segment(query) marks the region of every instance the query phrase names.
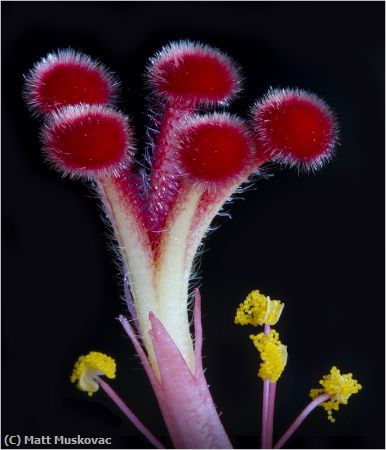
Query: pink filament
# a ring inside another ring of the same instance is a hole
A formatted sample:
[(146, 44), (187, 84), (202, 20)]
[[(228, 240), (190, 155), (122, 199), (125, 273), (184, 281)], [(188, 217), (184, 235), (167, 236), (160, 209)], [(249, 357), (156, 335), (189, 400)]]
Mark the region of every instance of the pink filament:
[(267, 428), (268, 416), (269, 394), (270, 384), (269, 380), (265, 380), (263, 384), (263, 395), (262, 416), (262, 429), (261, 444), (261, 448), (264, 449), (268, 448), (267, 445)]
[(275, 403), (276, 387), (276, 383), (271, 383), (270, 381), (269, 386), (269, 394), (268, 407), (267, 430), (267, 439), (266, 443), (267, 447), (265, 448), (271, 449), (273, 444), (273, 427), (274, 415)]
[[(263, 387), (263, 391), (262, 414), (262, 429), (261, 444), (261, 448), (263, 449), (270, 448), (267, 445), (267, 438), (268, 440), (267, 430), (269, 410), (269, 398), (270, 384), (269, 379), (264, 381)], [(264, 328), (264, 333), (269, 336), (270, 330), (270, 325), (265, 323)]]
[(309, 403), (298, 416), (279, 440), (274, 447), (274, 449), (280, 449), (287, 441), (297, 429), (305, 419), (317, 406), (331, 398), (331, 396), (327, 394), (323, 394), (318, 397)]
[(112, 388), (103, 380), (99, 377), (96, 377), (96, 380), (101, 388), (110, 398), (115, 404), (125, 415), (130, 421), (148, 440), (152, 444), (158, 449), (163, 449), (165, 448), (156, 438), (142, 423), (129, 408)]
[(156, 378), (152, 369), (149, 361), (147, 356), (137, 338), (135, 333), (128, 320), (123, 315), (119, 315), (118, 319), (131, 341), (143, 365), (150, 382), (151, 382), (153, 389), (159, 388), (159, 383)]

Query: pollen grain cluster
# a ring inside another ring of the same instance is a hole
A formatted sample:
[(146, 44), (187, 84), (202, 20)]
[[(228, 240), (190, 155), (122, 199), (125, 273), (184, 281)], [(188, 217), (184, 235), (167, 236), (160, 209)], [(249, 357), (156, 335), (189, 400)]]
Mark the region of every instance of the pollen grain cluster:
[(116, 369), (116, 364), (114, 359), (105, 354), (98, 352), (92, 351), (86, 355), (80, 356), (76, 362), (71, 377), (71, 382), (78, 382), (77, 386), (80, 390), (88, 392), (89, 397), (100, 388), (99, 387), (94, 377), (98, 375), (104, 375), (111, 379), (115, 379)]
[(260, 352), (260, 356), (263, 362), (261, 364), (257, 375), (265, 381), (268, 380), (273, 383), (279, 379), (287, 363), (287, 347), (280, 342), (279, 333), (275, 330), (270, 330), (269, 335), (263, 332), (256, 335), (251, 335), (250, 337), (258, 351)]
[(278, 300), (271, 300), (269, 296), (266, 296), (260, 293), (259, 290), (254, 290), (249, 293), (244, 302), (240, 304), (237, 310), (235, 318), (235, 324), (244, 325), (251, 325), (255, 326), (267, 324), (269, 325), (273, 325), (277, 323), (284, 307), (284, 304)]
[(341, 404), (346, 405), (350, 396), (359, 392), (362, 387), (356, 380), (352, 378), (352, 373), (345, 374), (341, 374), (339, 369), (334, 366), (331, 369), (329, 374), (323, 376), (323, 379), (318, 382), (324, 387), (321, 389), (310, 389), (310, 397), (314, 399), (323, 394), (331, 395), (331, 398), (327, 401), (320, 404), (324, 408), (328, 415), (328, 420), (335, 423), (335, 420), (332, 416), (333, 411), (338, 411)]

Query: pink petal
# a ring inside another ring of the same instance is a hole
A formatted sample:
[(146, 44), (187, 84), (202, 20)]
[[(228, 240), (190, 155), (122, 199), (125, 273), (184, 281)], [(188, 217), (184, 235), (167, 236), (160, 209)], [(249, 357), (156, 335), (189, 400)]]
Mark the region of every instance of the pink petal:
[(118, 318), (131, 340), (143, 364), (159, 403), (160, 408), (173, 443), (176, 448), (233, 448), (220, 421), (204, 376), (201, 354), (202, 343), (201, 306), (201, 297), (197, 288), (195, 294), (194, 317), (195, 339), (195, 351), (196, 375), (192, 374), (180, 352), (159, 320), (151, 312), (150, 317), (152, 325), (151, 335), (161, 376), (161, 383), (156, 379), (146, 355), (127, 319), (122, 316)]
[[(162, 412), (166, 411), (169, 418), (167, 425), (173, 443), (176, 448), (232, 448), (218, 415), (199, 362), (197, 369), (196, 377), (192, 374), (180, 352), (162, 324), (153, 313), (149, 313), (152, 327), (150, 332), (160, 372), (163, 395), (157, 396)], [(196, 316), (196, 330), (200, 330), (200, 317)], [(201, 338), (200, 333), (196, 337), (199, 347)], [(199, 302), (194, 312), (199, 312)]]

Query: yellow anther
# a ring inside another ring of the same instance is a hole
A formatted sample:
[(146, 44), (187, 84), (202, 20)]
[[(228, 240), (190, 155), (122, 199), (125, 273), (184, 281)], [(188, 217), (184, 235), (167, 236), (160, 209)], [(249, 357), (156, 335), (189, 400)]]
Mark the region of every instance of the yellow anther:
[(88, 392), (89, 397), (100, 388), (94, 377), (98, 375), (104, 375), (111, 379), (115, 379), (116, 368), (116, 364), (113, 358), (99, 352), (92, 351), (89, 354), (79, 357), (75, 364), (71, 377), (71, 382), (78, 382), (77, 386), (80, 390)]
[(262, 295), (257, 289), (248, 294), (244, 302), (240, 304), (237, 310), (234, 323), (242, 325), (254, 325), (254, 326), (267, 324), (272, 325), (276, 324), (279, 319), (284, 307), (284, 304), (277, 300), (271, 300), (269, 296)]
[(345, 374), (341, 374), (339, 369), (334, 366), (331, 369), (329, 374), (323, 376), (323, 379), (318, 382), (324, 388), (320, 389), (311, 389), (309, 396), (314, 399), (323, 394), (327, 394), (333, 396), (327, 401), (320, 404), (326, 411), (328, 415), (328, 420), (335, 423), (335, 420), (332, 416), (332, 411), (338, 411), (341, 404), (347, 404), (350, 396), (359, 392), (362, 387), (355, 379), (353, 379), (351, 373)]
[(278, 332), (274, 330), (270, 330), (270, 334), (260, 333), (256, 335), (251, 335), (250, 337), (258, 351), (260, 352), (260, 356), (263, 362), (260, 365), (258, 376), (265, 380), (269, 380), (272, 382), (276, 382), (282, 374), (287, 362), (287, 347), (280, 342)]

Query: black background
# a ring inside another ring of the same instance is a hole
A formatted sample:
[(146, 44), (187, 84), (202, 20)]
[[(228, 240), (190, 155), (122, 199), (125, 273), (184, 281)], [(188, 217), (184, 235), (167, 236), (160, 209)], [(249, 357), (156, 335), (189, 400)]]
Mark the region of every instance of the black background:
[(384, 142), (384, 2), (261, 3), (257, 2), (78, 2), (2, 2), (2, 91), (3, 309), (2, 432), (39, 435), (112, 436), (114, 447), (147, 447), (147, 443), (100, 392), (90, 399), (68, 382), (73, 364), (78, 355), (93, 349), (109, 353), (118, 360), (118, 378), (112, 383), (145, 424), (168, 445), (165, 428), (147, 380), (130, 344), (114, 317), (124, 311), (121, 286), (107, 230), (100, 219), (99, 203), (87, 186), (60, 177), (42, 162), (38, 136), (40, 123), (30, 117), (21, 97), (24, 75), (39, 58), (56, 49), (70, 46), (99, 59), (117, 73), (122, 83), (121, 109), (132, 116), (140, 143), (144, 140), (146, 117), (142, 72), (150, 56), (168, 41), (188, 38), (219, 47), (240, 63), (246, 80), (243, 94), (230, 109), (244, 117), (253, 101), (272, 87), (296, 86), (316, 92), (332, 106), (340, 119), (341, 144), (333, 161), (316, 175), (299, 174), (294, 170), (272, 169), (273, 178), (257, 180), (256, 188), (231, 207), (233, 220), (217, 219), (220, 229), (209, 238), (201, 265), (205, 363), (208, 382), (233, 443), (241, 448), (259, 446), (261, 383), (256, 374), (260, 360), (248, 337), (253, 330), (232, 325), (236, 306), (255, 287), (287, 304), (278, 328), (289, 353), (288, 366), (278, 385), (275, 434), (279, 435), (308, 400), (308, 391), (334, 363), (345, 372), (352, 371), (364, 389), (336, 414), (336, 424), (329, 423), (320, 407), (310, 416), (287, 446), (311, 448), (384, 448)]

